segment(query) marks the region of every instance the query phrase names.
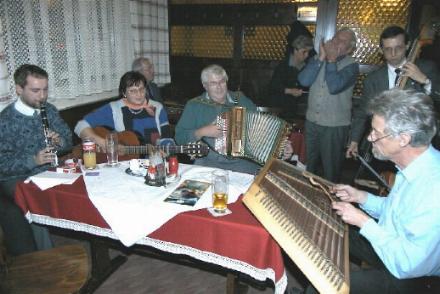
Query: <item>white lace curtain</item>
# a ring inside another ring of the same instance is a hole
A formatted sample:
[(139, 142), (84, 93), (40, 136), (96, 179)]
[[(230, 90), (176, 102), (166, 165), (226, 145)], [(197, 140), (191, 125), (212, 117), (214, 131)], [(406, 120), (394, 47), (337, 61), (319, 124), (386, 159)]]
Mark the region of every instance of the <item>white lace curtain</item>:
[[(161, 83), (169, 82), (167, 5), (162, 3), (167, 1), (99, 0), (0, 0), (1, 35), (4, 43), (9, 76), (22, 64), (27, 63), (37, 64), (49, 72), (49, 97), (58, 99), (97, 94), (119, 88), (119, 78), (127, 71), (131, 69), (131, 64), (136, 55), (150, 57), (156, 66), (156, 80)], [(12, 94), (15, 88), (11, 77), (9, 85)]]
[(155, 82), (161, 84), (170, 83), (169, 62), (169, 43), (168, 20), (168, 12), (167, 1), (161, 0), (130, 0), (130, 8), (134, 54), (136, 58), (141, 56), (149, 58), (155, 66)]

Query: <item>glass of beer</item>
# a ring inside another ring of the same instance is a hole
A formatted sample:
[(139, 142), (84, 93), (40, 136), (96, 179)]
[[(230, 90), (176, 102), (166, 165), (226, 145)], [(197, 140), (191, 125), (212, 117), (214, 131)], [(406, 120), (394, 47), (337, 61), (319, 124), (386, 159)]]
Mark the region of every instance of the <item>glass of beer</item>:
[(84, 138), (82, 145), (83, 151), (83, 155), (84, 167), (87, 169), (95, 169), (96, 167), (96, 145), (94, 141), (90, 139), (86, 138), (85, 140)]
[(229, 184), (228, 171), (224, 170), (216, 170), (211, 173), (212, 181), (212, 186), (211, 184), (212, 194), (213, 208), (215, 212), (220, 213), (225, 213), (227, 208), (228, 196), (228, 190)]

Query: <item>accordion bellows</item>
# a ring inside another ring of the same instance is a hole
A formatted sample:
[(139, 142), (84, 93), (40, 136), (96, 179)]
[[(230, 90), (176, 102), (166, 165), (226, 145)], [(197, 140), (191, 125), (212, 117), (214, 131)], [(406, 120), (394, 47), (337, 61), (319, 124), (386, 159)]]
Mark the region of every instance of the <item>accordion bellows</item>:
[(286, 143), (287, 135), (290, 129), (285, 121), (276, 116), (266, 113), (254, 111), (249, 111), (242, 107), (234, 107), (229, 111), (221, 114), (217, 116), (216, 123), (222, 130), (222, 137), (216, 138), (214, 149), (219, 153), (226, 156), (247, 158), (256, 162), (259, 164), (264, 165), (269, 158), (276, 157), (281, 157)]

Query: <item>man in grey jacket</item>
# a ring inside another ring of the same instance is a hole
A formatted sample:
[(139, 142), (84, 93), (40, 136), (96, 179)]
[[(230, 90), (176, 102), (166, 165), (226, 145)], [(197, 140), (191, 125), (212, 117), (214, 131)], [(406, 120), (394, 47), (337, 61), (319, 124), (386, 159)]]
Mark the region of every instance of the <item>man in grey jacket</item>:
[(352, 98), (353, 90), (359, 71), (359, 66), (350, 55), (356, 47), (356, 37), (354, 32), (346, 27), (339, 30), (331, 40), (325, 43), (321, 42), (318, 55), (311, 59), (297, 78), (303, 86), (310, 87), (305, 125), (307, 170), (316, 174), (321, 164), (323, 169), (323, 177), (334, 182), (339, 181), (340, 173), (344, 156), (344, 149), (347, 143), (351, 120)]

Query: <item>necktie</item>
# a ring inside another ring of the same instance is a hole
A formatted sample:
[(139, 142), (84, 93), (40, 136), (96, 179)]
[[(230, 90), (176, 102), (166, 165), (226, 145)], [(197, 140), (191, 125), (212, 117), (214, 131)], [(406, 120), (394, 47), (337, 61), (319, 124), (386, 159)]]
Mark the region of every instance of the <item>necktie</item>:
[(395, 71), (396, 75), (394, 83), (394, 86), (397, 87), (398, 85), (399, 77), (400, 79), (401, 70), (400, 68), (396, 68)]

